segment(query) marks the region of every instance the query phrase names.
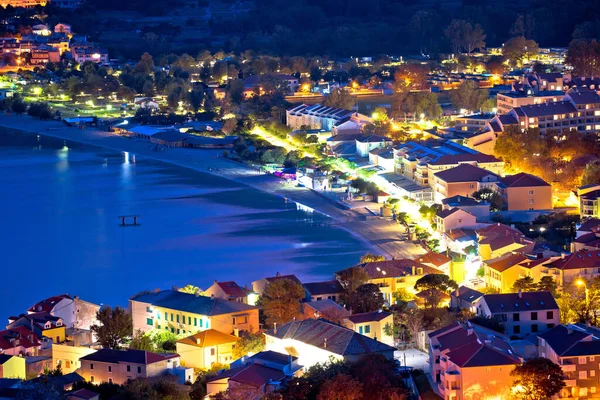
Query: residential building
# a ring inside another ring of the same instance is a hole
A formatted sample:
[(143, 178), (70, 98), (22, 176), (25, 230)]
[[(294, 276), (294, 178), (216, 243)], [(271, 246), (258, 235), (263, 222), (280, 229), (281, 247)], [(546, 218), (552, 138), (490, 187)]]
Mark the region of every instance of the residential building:
[(278, 280), (286, 279), (291, 281), (297, 284), (302, 286), (301, 281), (294, 275), (282, 275), (278, 272), (275, 277), (271, 277), (263, 278), (259, 280), (252, 282), (252, 287), (254, 292), (261, 296), (262, 296), (267, 285)]
[(428, 274), (439, 274), (443, 272), (414, 260), (406, 259), (398, 259), (364, 263), (359, 265), (367, 274), (370, 277), (368, 283), (376, 284), (385, 300), (389, 304), (394, 304), (393, 293), (401, 289), (404, 289), (411, 293), (416, 293), (414, 286), (417, 280)]
[(385, 326), (393, 327), (393, 315), (392, 313), (379, 310), (375, 312), (362, 313), (350, 315), (344, 322), (344, 326), (360, 334), (394, 347), (394, 337), (385, 333)]
[(526, 106), (550, 103), (559, 101), (563, 98), (565, 93), (561, 90), (539, 91), (534, 91), (530, 89), (523, 91), (514, 91), (507, 93), (498, 93), (496, 98), (497, 100), (497, 110), (499, 114), (508, 114), (513, 109)]
[(203, 293), (204, 296), (237, 302), (246, 304), (255, 305), (257, 298), (256, 294), (249, 290), (241, 287), (235, 281), (218, 282), (215, 280), (213, 284), (207, 289)]
[[(305, 129), (322, 129), (332, 131), (336, 125), (350, 120), (353, 116), (357, 117), (361, 120), (369, 120), (369, 118), (354, 111), (324, 106), (320, 104), (311, 105), (301, 104), (286, 111), (286, 123), (292, 130)], [(339, 133), (357, 133), (344, 131)]]
[(63, 23), (59, 23), (54, 26), (54, 32), (59, 33), (73, 34), (72, 33), (72, 26), (69, 24)]
[(491, 224), (486, 227), (480, 228), (476, 230), (479, 254), (483, 261), (499, 257), (510, 252), (520, 252), (524, 253), (532, 249), (534, 245), (534, 241), (528, 238), (516, 229), (502, 224), (498, 223), (496, 224)]
[(581, 250), (569, 255), (563, 255), (560, 257), (555, 257), (545, 264), (546, 268), (558, 271), (557, 282), (562, 285), (572, 283), (578, 279), (583, 279), (587, 281), (591, 280), (595, 277), (600, 275), (600, 252), (594, 249), (592, 250)]
[(467, 197), (472, 196), (473, 193), (485, 188), (493, 189), (499, 180), (499, 176), (485, 169), (468, 164), (462, 164), (456, 167), (438, 172), (433, 174), (433, 179), (429, 182), (434, 191), (436, 202), (440, 202), (445, 198), (459, 195)]
[(84, 46), (71, 47), (71, 51), (73, 58), (77, 63), (82, 64), (88, 61), (96, 63), (105, 64), (109, 62), (109, 58), (107, 50), (99, 47), (95, 47), (92, 45), (86, 45)]
[(298, 320), (302, 320), (310, 318), (314, 319), (318, 319), (322, 318), (335, 323), (341, 324), (343, 320), (349, 316), (350, 312), (344, 307), (332, 300), (324, 299), (323, 300), (304, 302), (300, 304), (300, 312), (296, 319)]
[(11, 329), (0, 331), (0, 354), (15, 355), (25, 355), (30, 356), (37, 355), (41, 349), (42, 345), (40, 338), (28, 328), (23, 326), (19, 326)]
[(381, 168), (385, 172), (395, 172), (394, 152), (392, 148), (381, 147), (383, 148), (376, 148), (370, 151), (368, 155), (370, 163)]
[(302, 366), (298, 364), (298, 357), (271, 351), (264, 351), (249, 357), (244, 357), (232, 363), (229, 370), (224, 370), (207, 381), (207, 394), (211, 395), (227, 391), (231, 398), (261, 398), (266, 394), (277, 390), (289, 380), (302, 374)]
[(298, 358), (298, 363), (307, 369), (318, 363), (326, 363), (332, 359), (336, 360), (355, 361), (366, 354), (378, 353), (389, 359), (393, 359), (395, 348), (383, 343), (360, 334), (352, 330), (325, 320), (306, 319), (302, 321), (294, 321), (265, 332), (266, 344), (266, 350), (270, 350)]
[(431, 251), (415, 258), (415, 261), (438, 270), (443, 274), (450, 275), (452, 260), (450, 257), (444, 254)]
[(457, 310), (461, 310), (465, 309), (475, 313), (476, 309), (475, 302), (484, 294), (466, 286), (460, 286), (457, 290), (453, 291), (450, 295), (450, 308)]
[(522, 273), (522, 269), (519, 264), (530, 259), (523, 254), (510, 252), (499, 257), (483, 261), (484, 274), (484, 278), (486, 286), (494, 289), (500, 293), (509, 293), (513, 291), (512, 288), (516, 280), (528, 276)]
[(562, 368), (566, 386), (560, 391), (560, 398), (577, 398), (581, 399), (598, 398), (597, 393), (600, 393), (600, 385), (598, 379), (600, 375), (600, 366), (596, 358), (600, 358), (600, 341), (597, 330), (575, 325), (558, 325), (537, 336), (539, 357), (547, 358)]
[(449, 197), (442, 200), (442, 205), (444, 209), (448, 209), (457, 208), (462, 210), (472, 215), (481, 220), (488, 220), (490, 216), (490, 204), (482, 201), (478, 201), (471, 197), (458, 195)]
[(49, 313), (45, 312), (37, 312), (39, 313), (23, 314), (17, 317), (10, 317), (8, 321), (7, 329), (22, 327), (29, 329), (39, 338), (48, 338), (54, 343), (63, 343), (66, 339), (66, 328), (62, 319), (62, 318), (53, 316)]
[(510, 374), (516, 366), (522, 364), (522, 359), (518, 357), (510, 345), (507, 337), (496, 332), (471, 323), (463, 324), (456, 322), (428, 334), (429, 344), (429, 359), (431, 375), (439, 392), (446, 400), (454, 399), (474, 400), (486, 397), (503, 400), (513, 399), (511, 391), (513, 379)]
[(53, 369), (60, 365), (64, 374), (74, 372), (81, 367), (80, 359), (85, 356), (93, 353), (97, 350), (90, 347), (84, 346), (75, 346), (69, 343), (65, 344), (53, 344), (51, 350), (51, 358)]
[(340, 296), (343, 292), (343, 288), (340, 283), (336, 280), (331, 280), (329, 281), (315, 282), (303, 284), (305, 291), (307, 295), (306, 300), (309, 301), (317, 301), (327, 299), (334, 301), (338, 300)]
[(503, 325), (505, 334), (512, 336), (523, 337), (529, 335), (543, 332), (559, 324), (560, 320), (559, 308), (554, 298), (551, 293), (547, 291), (529, 292), (519, 292), (517, 293), (491, 294), (484, 295), (476, 302), (477, 315), (489, 318), (497, 318)]
[(234, 361), (233, 350), (240, 338), (235, 336), (220, 332), (213, 329), (208, 329), (187, 337), (180, 339), (176, 342), (176, 351), (181, 357), (181, 362), (183, 366), (194, 368), (209, 369), (216, 363), (227, 365)]
[(67, 328), (76, 328), (88, 330), (97, 323), (96, 315), (101, 306), (83, 300), (76, 296), (71, 296), (66, 294), (50, 297), (35, 304), (28, 309), (27, 313), (32, 314), (41, 312), (45, 312), (55, 317), (60, 317)]
[(473, 114), (471, 115), (460, 115), (455, 117), (455, 130), (465, 132), (475, 132), (485, 127), (486, 123), (490, 121), (496, 115), (492, 114)]
[(507, 211), (530, 210), (552, 210), (552, 186), (542, 179), (533, 175), (521, 172), (515, 175), (511, 175), (501, 178), (497, 184), (500, 193), (505, 203)]
[(26, 378), (26, 361), (24, 357), (14, 356), (15, 355), (0, 354), (0, 378), (19, 378), (25, 380)]
[(600, 218), (600, 184), (593, 184), (580, 187), (577, 192), (579, 198), (580, 204), (580, 215), (582, 219), (589, 218)]
[(127, 383), (132, 380), (139, 378), (149, 378), (159, 376), (166, 374), (168, 369), (172, 369), (177, 368), (180, 364), (180, 356), (177, 354), (158, 354), (146, 351), (129, 349), (129, 350), (100, 349), (96, 352), (80, 358), (81, 368), (76, 372), (87, 381), (95, 384), (106, 383), (111, 383), (122, 385)]
[(369, 152), (375, 149), (386, 148), (392, 145), (393, 141), (389, 138), (383, 136), (377, 135), (370, 135), (366, 136), (362, 136), (356, 139), (356, 154), (361, 157), (369, 157)]
[(132, 315), (134, 332), (139, 329), (144, 332), (164, 329), (176, 334), (191, 334), (211, 328), (229, 334), (242, 331), (256, 332), (259, 328), (258, 308), (242, 303), (180, 292), (176, 290), (164, 290), (143, 294), (130, 299), (130, 307)]
[(440, 232), (445, 232), (452, 229), (471, 228), (476, 227), (476, 217), (467, 212), (457, 208), (453, 208), (451, 209), (445, 209), (437, 212), (434, 218), (434, 222), (436, 225), (436, 230)]

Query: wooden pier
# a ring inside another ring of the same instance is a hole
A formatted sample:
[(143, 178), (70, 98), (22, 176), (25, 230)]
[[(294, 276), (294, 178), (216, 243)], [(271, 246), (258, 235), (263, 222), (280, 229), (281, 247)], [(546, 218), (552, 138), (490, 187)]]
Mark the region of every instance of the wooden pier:
[(138, 215), (124, 215), (120, 216), (117, 217), (120, 221), (120, 226), (138, 226), (140, 225), (139, 220), (140, 216)]

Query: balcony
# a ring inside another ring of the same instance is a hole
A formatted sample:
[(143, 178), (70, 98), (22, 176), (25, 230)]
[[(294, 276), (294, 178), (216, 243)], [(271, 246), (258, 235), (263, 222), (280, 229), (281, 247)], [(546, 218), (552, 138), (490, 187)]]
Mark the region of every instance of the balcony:
[(576, 365), (574, 364), (565, 364), (560, 366), (565, 373), (570, 372), (575, 372), (576, 370)]
[(570, 380), (565, 380), (565, 383), (566, 387), (576, 387), (577, 385), (577, 381), (574, 379)]

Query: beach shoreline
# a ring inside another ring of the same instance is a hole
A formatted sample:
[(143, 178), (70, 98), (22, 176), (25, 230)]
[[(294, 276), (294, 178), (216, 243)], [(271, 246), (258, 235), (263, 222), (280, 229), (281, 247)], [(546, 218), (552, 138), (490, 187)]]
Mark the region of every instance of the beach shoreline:
[(41, 135), (110, 150), (121, 153), (125, 152), (230, 180), (269, 194), (277, 196), (309, 208), (332, 219), (335, 226), (344, 230), (367, 245), (371, 252), (391, 258), (403, 258), (425, 252), (420, 247), (408, 242), (400, 242), (393, 227), (387, 221), (362, 221), (356, 212), (346, 209), (332, 200), (307, 188), (285, 185), (282, 180), (271, 175), (258, 172), (247, 165), (221, 157), (223, 150), (207, 150), (180, 148), (170, 148), (164, 151), (155, 151), (153, 145), (147, 141), (125, 137), (92, 128), (83, 129), (66, 126), (63, 122), (38, 120), (25, 116), (2, 114), (0, 118), (0, 128), (8, 132)]

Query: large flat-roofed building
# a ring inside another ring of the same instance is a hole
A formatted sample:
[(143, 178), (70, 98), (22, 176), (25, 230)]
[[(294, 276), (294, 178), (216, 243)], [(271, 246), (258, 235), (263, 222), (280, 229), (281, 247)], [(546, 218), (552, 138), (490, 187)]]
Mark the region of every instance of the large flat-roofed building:
[(512, 109), (529, 105), (542, 104), (552, 102), (556, 102), (562, 99), (565, 93), (561, 91), (543, 91), (537, 92), (531, 89), (524, 91), (515, 91), (508, 93), (497, 93), (497, 110), (499, 114), (508, 114)]
[(286, 111), (287, 122), (287, 126), (295, 130), (300, 129), (303, 127), (310, 129), (322, 129), (332, 131), (336, 125), (340, 125), (351, 120), (353, 116), (358, 119), (357, 124), (361, 121), (369, 120), (369, 118), (356, 112), (356, 111), (324, 106), (320, 104), (311, 105), (301, 104)]

